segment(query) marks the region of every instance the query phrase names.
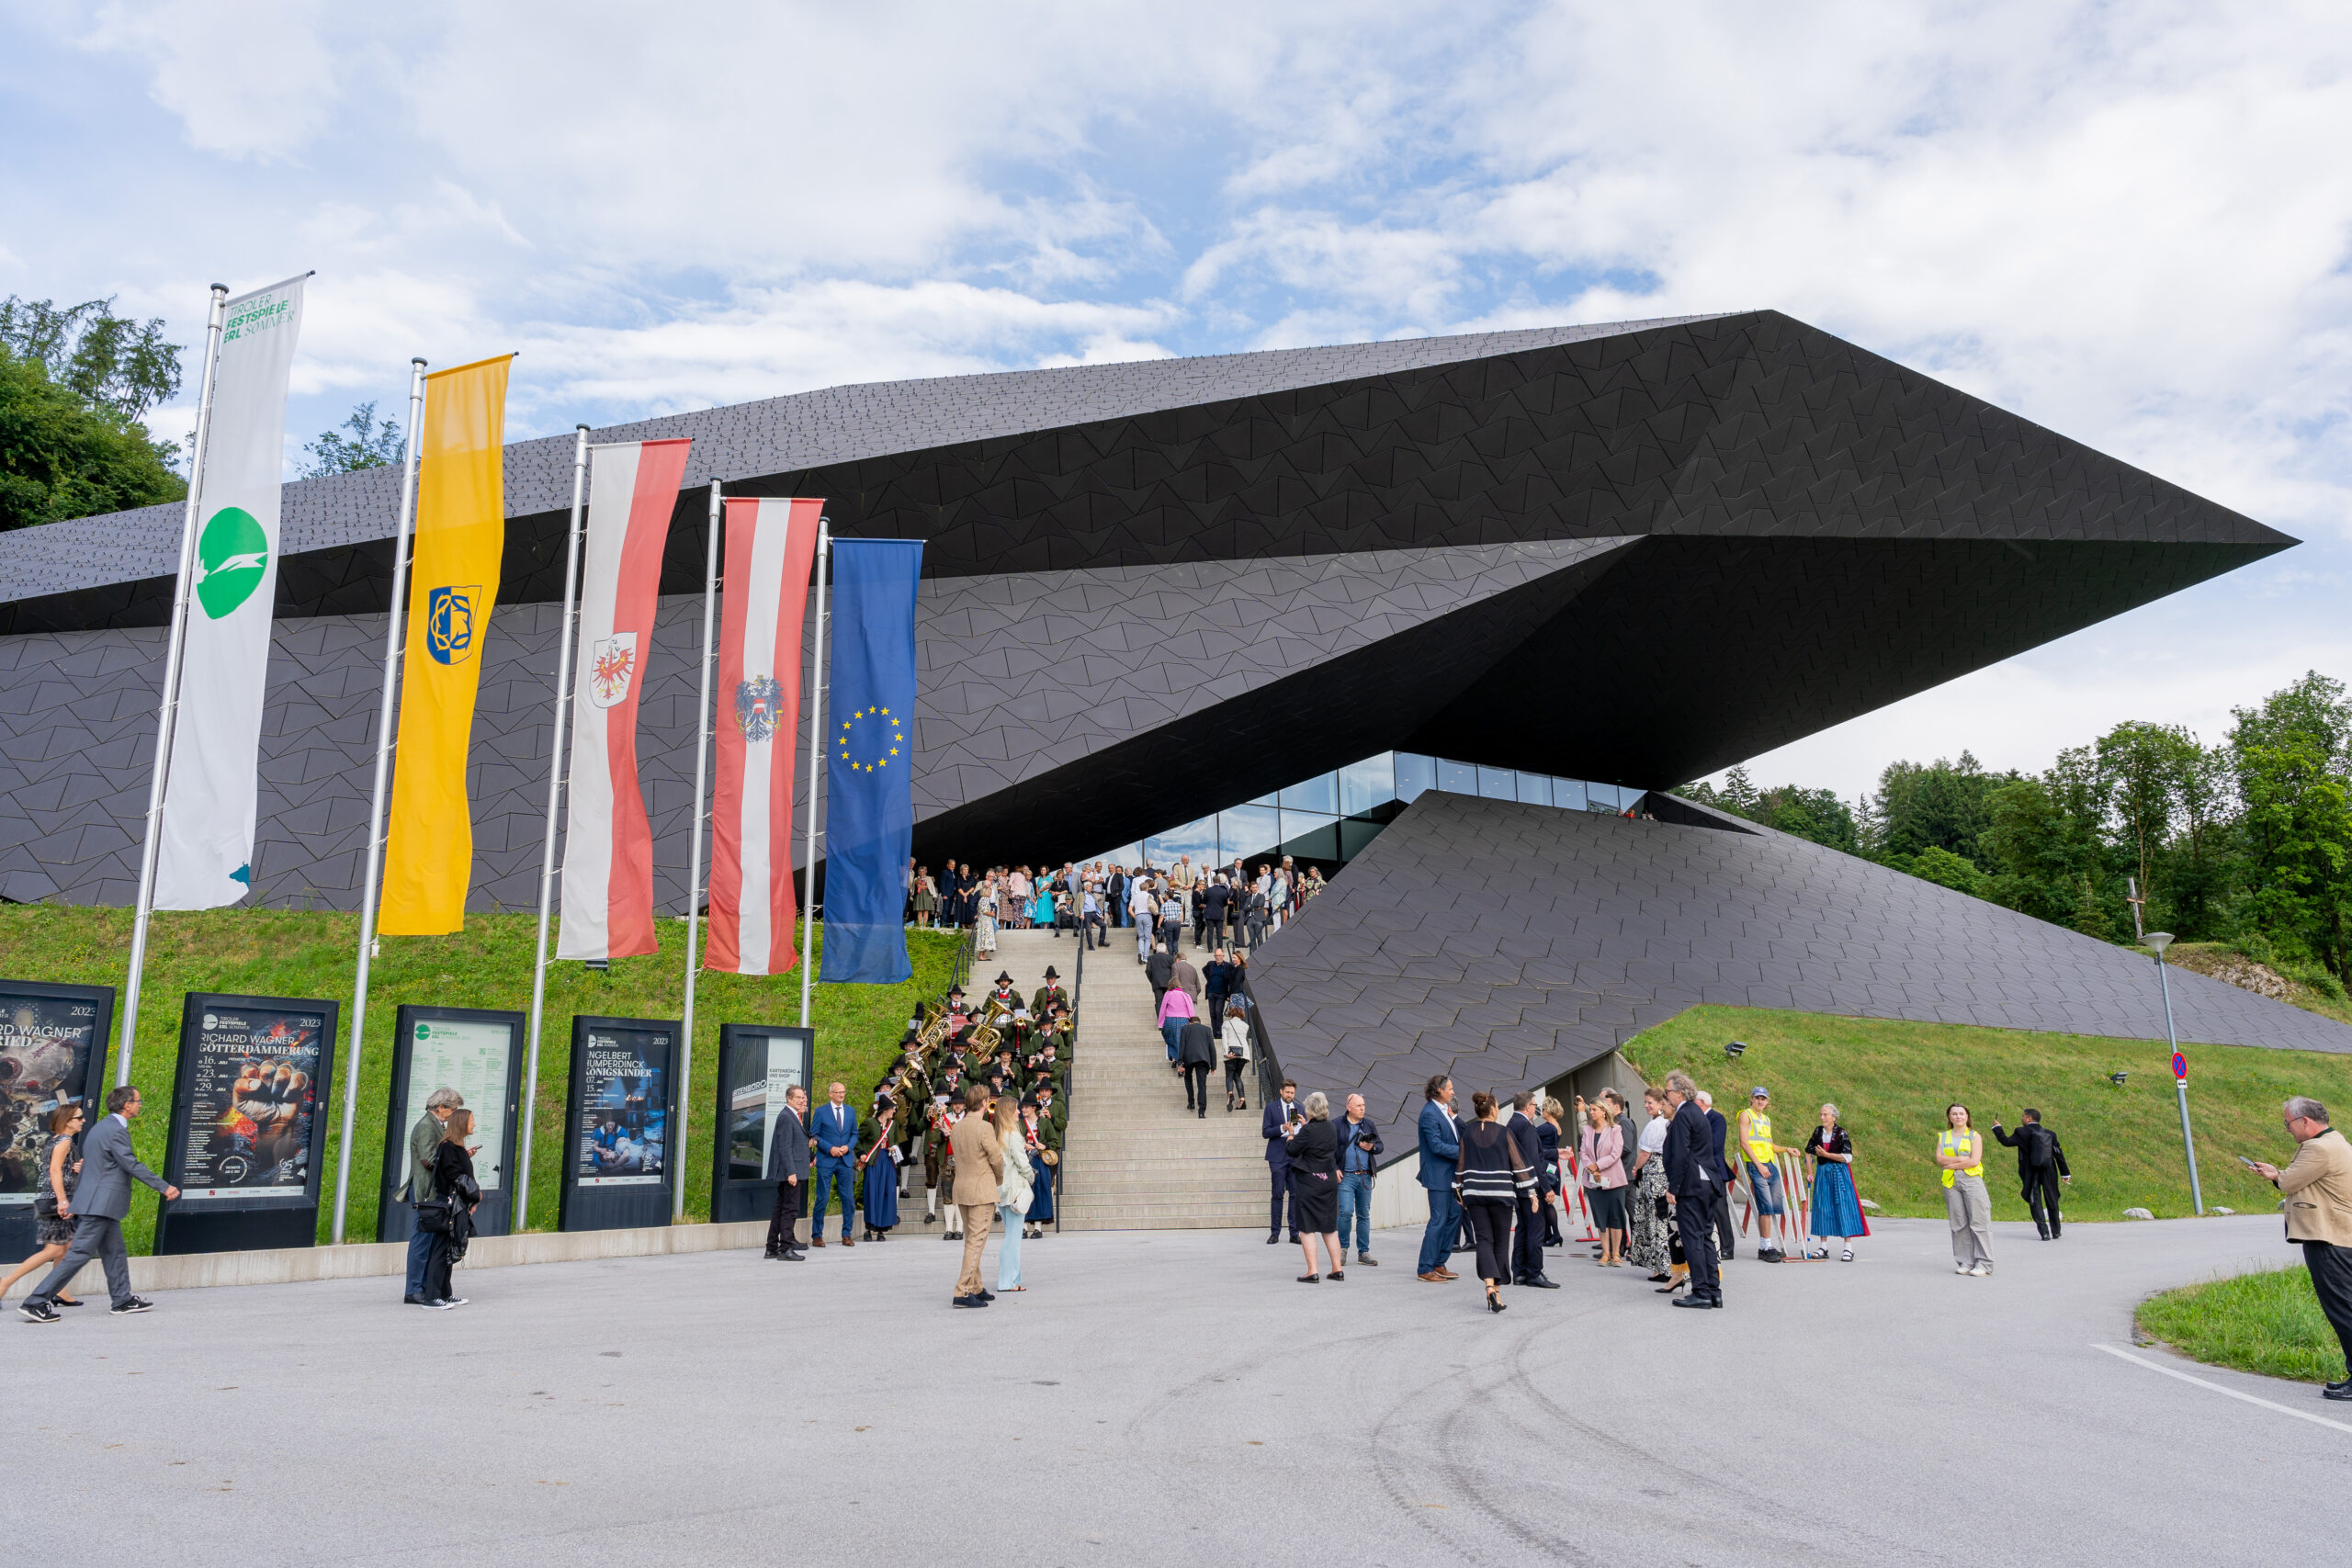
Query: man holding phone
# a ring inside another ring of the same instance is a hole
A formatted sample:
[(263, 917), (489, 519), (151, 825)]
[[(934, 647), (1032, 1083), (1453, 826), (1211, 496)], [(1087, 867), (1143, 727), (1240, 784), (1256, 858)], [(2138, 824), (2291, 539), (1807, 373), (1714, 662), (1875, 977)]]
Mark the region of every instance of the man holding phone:
[(2022, 1124), (2014, 1135), (2007, 1132), (1996, 1119), (1993, 1128), (1994, 1136), (2002, 1145), (2017, 1148), (2021, 1193), (2037, 1224), (2042, 1240), (2058, 1240), (2061, 1231), (2060, 1184), (2071, 1184), (2071, 1174), (2057, 1134), (2043, 1125), (2040, 1111), (2027, 1107), (2022, 1112)]
[(1345, 1120), (1340, 1130), (1340, 1161), (1341, 1176), (1339, 1196), (1339, 1235), (1343, 1259), (1352, 1215), (1356, 1232), (1356, 1263), (1374, 1267), (1377, 1261), (1368, 1255), (1371, 1227), (1369, 1214), (1373, 1183), (1384, 1145), (1378, 1129), (1369, 1122), (1363, 1096), (1351, 1093), (1347, 1099)]
[(2293, 1160), (2283, 1171), (2268, 1164), (2238, 1156), (2254, 1172), (2275, 1184), (2282, 1193), (2287, 1240), (2301, 1244), (2321, 1308), (2336, 1333), (2346, 1359), (2347, 1377), (2324, 1386), (2324, 1396), (2332, 1401), (2352, 1401), (2352, 1145), (2329, 1124), (2325, 1105), (2309, 1097), (2293, 1097), (2283, 1102), (2283, 1126), (2299, 1145)]

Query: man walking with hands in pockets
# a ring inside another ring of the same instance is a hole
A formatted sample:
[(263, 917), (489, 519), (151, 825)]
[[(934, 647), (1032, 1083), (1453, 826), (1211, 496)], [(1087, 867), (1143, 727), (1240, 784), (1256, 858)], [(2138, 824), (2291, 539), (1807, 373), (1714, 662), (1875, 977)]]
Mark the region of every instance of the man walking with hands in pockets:
[(135, 1157), (127, 1125), (142, 1109), (138, 1089), (119, 1085), (106, 1096), (108, 1113), (87, 1134), (83, 1171), (72, 1196), (72, 1213), (78, 1223), (68, 1252), (20, 1307), (21, 1316), (37, 1324), (59, 1321), (51, 1300), (94, 1256), (102, 1259), (114, 1315), (151, 1311), (153, 1303), (131, 1293), (127, 1254), (119, 1226), (128, 1211), (133, 1179), (157, 1190), (168, 1201), (181, 1195)]

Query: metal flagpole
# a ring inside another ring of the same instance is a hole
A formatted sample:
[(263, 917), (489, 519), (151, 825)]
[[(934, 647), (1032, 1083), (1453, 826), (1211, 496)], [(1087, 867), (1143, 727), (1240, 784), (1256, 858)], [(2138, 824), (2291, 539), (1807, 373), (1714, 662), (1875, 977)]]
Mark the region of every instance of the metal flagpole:
[(521, 1109), (522, 1127), (513, 1224), (516, 1234), (527, 1229), (527, 1200), (543, 1016), (551, 894), (555, 873), (556, 828), (566, 765), (565, 744), (582, 532), (582, 513), (588, 458), (588, 424), (577, 425), (574, 482), (568, 536), (566, 583), (559, 636), (559, 667), (555, 698), (533, 992), (529, 1021), (526, 1072)]
[(345, 1238), (351, 1150), (354, 1136), (370, 967), (375, 939), (376, 897), (381, 868), (383, 819), (393, 737), (393, 714), (403, 640), (406, 577), (409, 570), (425, 360), (420, 356), (412, 359), (412, 387), (383, 676), (365, 876), (360, 897), (360, 928), (355, 990), (345, 1071), (345, 1096), (339, 1146), (332, 1242), (340, 1246)]
[(175, 600), (168, 640), (139, 881), (118, 1056), (117, 1088), (128, 1085), (131, 1075), (144, 956), (158, 865), (160, 817), (166, 793), (200, 509), (204, 459), (225, 320), (227, 285), (212, 285), (198, 418), (194, 437)]
[(808, 1028), (811, 1010), (813, 919), (813, 870), (817, 857), (817, 806), (821, 754), (825, 653), (827, 647), (826, 602), (830, 556), (830, 519), (820, 516), (816, 558), (816, 625), (812, 650), (808, 798), (805, 835), (806, 854), (802, 907), (804, 931), (800, 956), (802, 971), (800, 1028)]
[[(721, 482), (714, 479), (710, 484), (707, 555), (695, 776), (695, 797), (691, 837), (682, 1061), (678, 1092), (677, 1179), (673, 1197), (673, 1221), (684, 1221), (686, 1167), (684, 1162), (690, 1111), (691, 1055), (695, 1027), (695, 1005), (698, 966), (696, 943), (701, 887), (704, 811), (711, 714), (711, 677), (722, 505)], [(715, 1129), (715, 1135), (724, 1135), (724, 1129)]]

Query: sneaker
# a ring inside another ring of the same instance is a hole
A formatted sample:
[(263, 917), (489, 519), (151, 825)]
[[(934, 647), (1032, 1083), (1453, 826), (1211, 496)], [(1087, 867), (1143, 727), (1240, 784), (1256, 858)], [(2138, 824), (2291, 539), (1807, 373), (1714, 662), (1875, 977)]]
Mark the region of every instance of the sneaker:
[(469, 1298), (452, 1296), (444, 1299), (440, 1304), (445, 1308), (451, 1308), (459, 1307), (469, 1303)]
[(1963, 1271), (1973, 1277), (1988, 1277), (1992, 1272), (1992, 1268), (1987, 1264), (1980, 1262)]
[(444, 1311), (450, 1310), (456, 1303), (448, 1299), (437, 1299), (425, 1301), (423, 1304), (427, 1310)]
[(108, 1311), (114, 1315), (125, 1315), (151, 1311), (154, 1303), (143, 1298), (133, 1296), (118, 1304), (112, 1305)]
[(29, 1299), (20, 1304), (19, 1314), (24, 1320), (35, 1323), (54, 1323), (62, 1321), (62, 1315), (46, 1301)]
[(1359, 1252), (1355, 1259), (1357, 1266), (1377, 1266), (1377, 1260), (1367, 1255)]
[(1969, 1275), (1972, 1271), (1970, 1265), (1963, 1262), (1955, 1262), (1955, 1274), (1964, 1276)]

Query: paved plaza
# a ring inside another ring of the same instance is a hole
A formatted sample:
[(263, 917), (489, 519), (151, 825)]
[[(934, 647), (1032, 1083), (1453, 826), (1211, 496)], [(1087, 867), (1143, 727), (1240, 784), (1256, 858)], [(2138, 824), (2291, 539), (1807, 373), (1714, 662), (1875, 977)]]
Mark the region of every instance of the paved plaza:
[(1244, 1232), (1076, 1233), (1028, 1244), (1029, 1291), (976, 1313), (947, 1307), (958, 1251), (926, 1232), (782, 1265), (747, 1252), (460, 1272), (471, 1305), (445, 1314), (397, 1306), (397, 1279), (165, 1292), (153, 1314), (115, 1321), (88, 1307), (54, 1328), (8, 1322), (13, 1558), (24, 1562), (570, 1563), (1486, 1563), (2270, 1562), (2306, 1555), (2289, 1501), (2342, 1497), (2352, 1474), (2352, 1427), (2309, 1421), (2222, 1390), (2335, 1418), (2315, 1393), (2129, 1348), (2131, 1305), (2150, 1291), (2211, 1273), (2290, 1261), (2273, 1216), (2075, 1227), (2047, 1247), (2021, 1224), (1996, 1227), (2000, 1270), (1989, 1280), (1952, 1277), (1941, 1222), (1886, 1222), (1855, 1265), (1733, 1263), (1724, 1314), (1670, 1311), (1637, 1275), (1554, 1257), (1560, 1292), (1510, 1291), (1503, 1315), (1481, 1311), (1476, 1284), (1423, 1285), (1410, 1272), (1417, 1231), (1378, 1237), (1383, 1266), (1306, 1288), (1296, 1250)]

